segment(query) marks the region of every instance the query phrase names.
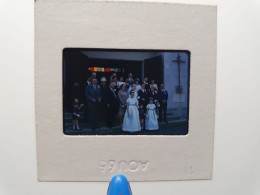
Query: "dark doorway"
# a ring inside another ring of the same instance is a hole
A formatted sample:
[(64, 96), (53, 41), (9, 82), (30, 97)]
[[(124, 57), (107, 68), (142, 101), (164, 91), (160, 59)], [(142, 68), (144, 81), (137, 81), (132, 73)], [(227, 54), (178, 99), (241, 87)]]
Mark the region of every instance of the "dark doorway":
[(150, 82), (151, 77), (152, 78), (153, 78), (154, 81), (155, 79), (155, 83), (159, 84), (163, 82), (163, 65), (162, 56), (160, 55), (158, 56), (157, 56), (150, 58), (144, 60), (144, 77), (148, 77)]
[[(80, 91), (80, 98), (83, 102), (85, 97), (84, 93), (87, 83), (87, 79), (91, 76), (91, 72), (96, 72), (98, 81), (100, 82), (101, 77), (106, 77), (107, 81), (109, 81), (112, 74), (116, 72), (118, 79), (122, 76), (124, 77), (124, 81), (127, 78), (129, 73), (133, 73), (135, 79), (136, 78), (142, 79), (142, 67), (143, 61), (133, 60), (110, 59), (94, 58), (90, 58), (80, 51), (83, 51), (79, 49), (68, 49), (63, 50), (63, 96), (64, 108), (63, 106), (64, 111), (71, 111), (71, 107), (73, 98), (71, 95), (74, 87), (74, 82), (77, 81), (80, 85), (81, 90)], [(100, 71), (101, 68), (108, 69), (110, 71), (104, 72)], [(99, 70), (93, 71), (93, 67)], [(114, 71), (119, 69), (120, 71)]]

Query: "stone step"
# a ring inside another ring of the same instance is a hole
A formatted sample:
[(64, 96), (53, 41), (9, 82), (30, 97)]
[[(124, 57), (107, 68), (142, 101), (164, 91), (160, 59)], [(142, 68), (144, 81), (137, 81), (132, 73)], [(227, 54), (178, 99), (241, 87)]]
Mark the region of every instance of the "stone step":
[[(167, 117), (168, 122), (171, 123), (169, 122), (174, 122), (179, 120), (183, 120), (182, 119), (181, 117), (176, 117), (172, 116), (174, 117)], [(65, 124), (63, 125), (67, 126), (72, 124), (72, 119), (67, 119), (66, 121), (65, 119)], [(98, 122), (100, 126), (105, 126), (106, 124), (106, 122)], [(85, 122), (84, 122), (80, 120), (79, 119), (79, 123), (87, 123)], [(116, 122), (114, 123), (118, 123), (118, 124), (120, 123)]]
[[(182, 118), (174, 120), (168, 120), (168, 123), (164, 122), (160, 122), (159, 125), (160, 126), (170, 125), (175, 124), (183, 123), (187, 122), (187, 120)], [(99, 126), (102, 128), (106, 128), (106, 122), (99, 122), (98, 125)], [(71, 127), (72, 125), (72, 123), (65, 123), (64, 125), (65, 129)], [(87, 123), (79, 123), (81, 127), (82, 126), (88, 127), (89, 124)], [(120, 126), (119, 122), (115, 122), (114, 125), (115, 126), (121, 127)]]
[[(182, 117), (177, 116), (173, 116), (171, 117), (167, 117), (168, 122), (169, 121), (182, 119), (180, 118)], [(72, 122), (72, 118), (68, 119), (64, 119), (66, 125), (66, 123), (71, 123)], [(84, 117), (80, 117), (79, 121), (84, 121)]]
[[(71, 117), (72, 115), (72, 113), (69, 113), (68, 112), (64, 113), (64, 116), (67, 117)], [(175, 114), (173, 112), (169, 112), (168, 111), (167, 116), (171, 116)], [(80, 115), (84, 115), (84, 112), (79, 112)]]
[[(64, 118), (65, 122), (69, 121), (69, 123), (72, 119), (72, 113), (64, 113)], [(167, 113), (167, 118), (168, 120), (175, 119), (179, 119), (180, 117), (176, 115), (173, 115), (173, 113)], [(80, 118), (78, 119), (84, 119), (85, 115), (84, 112), (80, 112), (82, 113), (78, 113), (80, 114)]]
[[(116, 125), (112, 128), (110, 129), (106, 127), (102, 127), (98, 129), (96, 129), (96, 132), (94, 132), (90, 129), (89, 129), (88, 125), (84, 124), (86, 125), (81, 124), (83, 125), (80, 125), (81, 130), (73, 130), (71, 124), (69, 127), (65, 127), (65, 134), (70, 135), (113, 135), (117, 135), (124, 134), (120, 125)], [(185, 127), (184, 132), (187, 132), (188, 125), (187, 120), (183, 119), (180, 119), (180, 120), (172, 122), (164, 123), (166, 122), (159, 123), (159, 131), (155, 132), (149, 131), (142, 132), (141, 134), (151, 134), (151, 135), (155, 134), (159, 134), (164, 135), (165, 133), (170, 135), (176, 133), (170, 133), (176, 131), (176, 127), (177, 129), (180, 127)], [(178, 133), (178, 134), (183, 135), (182, 133)]]

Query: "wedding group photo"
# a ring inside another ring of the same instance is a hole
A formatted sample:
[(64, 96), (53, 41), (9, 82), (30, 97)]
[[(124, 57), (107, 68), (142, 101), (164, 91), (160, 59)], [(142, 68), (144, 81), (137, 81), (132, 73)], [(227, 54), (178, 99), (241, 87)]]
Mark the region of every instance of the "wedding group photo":
[(95, 49), (65, 48), (63, 51), (63, 84), (63, 130), (65, 135), (184, 135), (188, 134), (189, 104), (190, 51), (163, 50)]

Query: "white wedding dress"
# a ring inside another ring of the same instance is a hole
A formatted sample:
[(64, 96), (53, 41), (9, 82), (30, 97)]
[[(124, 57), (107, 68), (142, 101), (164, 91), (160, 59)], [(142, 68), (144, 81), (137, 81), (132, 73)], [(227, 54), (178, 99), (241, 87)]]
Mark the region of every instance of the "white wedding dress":
[(141, 131), (140, 121), (139, 116), (139, 112), (136, 106), (138, 103), (137, 99), (135, 98), (136, 97), (132, 98), (131, 97), (127, 99), (127, 103), (129, 104), (129, 115), (127, 111), (127, 109), (124, 117), (122, 130), (124, 131), (131, 132), (131, 133), (134, 132)]

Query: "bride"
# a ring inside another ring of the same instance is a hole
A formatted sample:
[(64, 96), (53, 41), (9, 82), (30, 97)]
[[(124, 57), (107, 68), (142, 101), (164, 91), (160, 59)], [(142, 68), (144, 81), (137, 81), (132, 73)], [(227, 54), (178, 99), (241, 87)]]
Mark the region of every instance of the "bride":
[(125, 131), (133, 133), (134, 132), (141, 131), (140, 121), (139, 117), (138, 104), (137, 98), (135, 98), (135, 92), (133, 91), (130, 92), (130, 96), (127, 100), (127, 109), (124, 118), (122, 130)]
[[(129, 95), (130, 93), (129, 97), (131, 97), (131, 91), (134, 91), (135, 92), (134, 95), (135, 98), (138, 99), (138, 91), (135, 84), (133, 84), (133, 86), (128, 89)], [(137, 103), (138, 103), (138, 102), (137, 101)]]

